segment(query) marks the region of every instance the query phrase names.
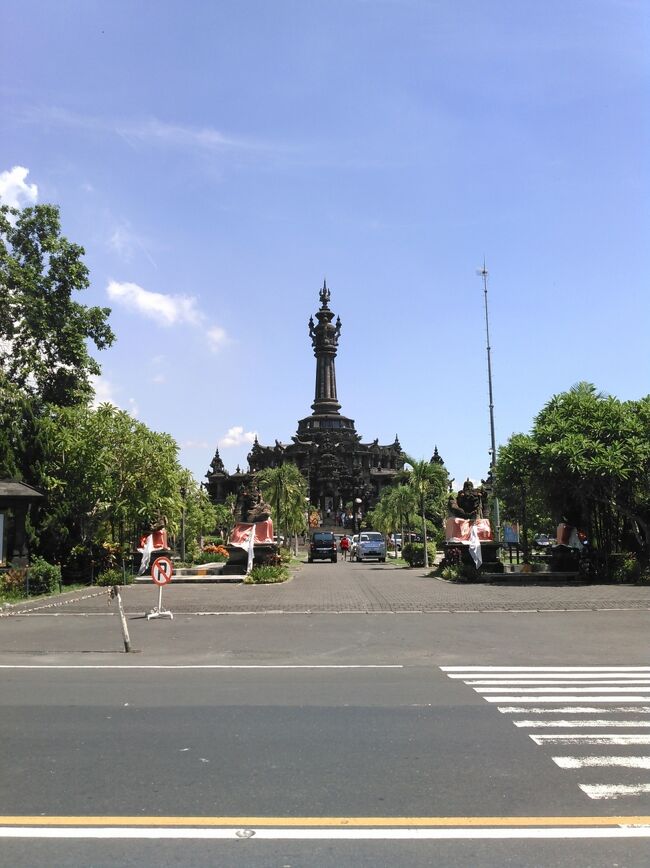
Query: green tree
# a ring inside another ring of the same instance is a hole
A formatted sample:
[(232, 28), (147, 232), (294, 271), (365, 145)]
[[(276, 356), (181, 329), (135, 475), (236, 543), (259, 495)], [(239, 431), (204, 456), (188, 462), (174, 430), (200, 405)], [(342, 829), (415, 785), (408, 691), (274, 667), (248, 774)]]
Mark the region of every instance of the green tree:
[(226, 503), (214, 505), (215, 514), (214, 527), (227, 544), (229, 536), (235, 523), (235, 518), (232, 507)]
[(38, 547), (48, 560), (67, 564), (73, 552), (96, 559), (97, 548), (114, 545), (123, 557), (140, 531), (159, 515), (166, 515), (171, 533), (177, 530), (182, 507), (181, 492), (182, 471), (177, 460), (177, 445), (170, 436), (152, 431), (125, 412), (105, 403), (95, 410), (85, 407), (52, 408), (42, 420), (40, 429), (41, 459), (34, 469), (37, 484), (46, 492), (47, 499), (39, 529)]
[(563, 518), (586, 531), (592, 544), (605, 554), (618, 550), (625, 545), (626, 538), (633, 540), (637, 550), (647, 558), (650, 535), (650, 396), (634, 401), (622, 401), (599, 392), (590, 383), (579, 383), (567, 392), (554, 396), (536, 416), (530, 435), (514, 435), (500, 451), (497, 472), (498, 491), (512, 510), (516, 510), (517, 488), (524, 489), (536, 505), (537, 510), (548, 511), (556, 522)]
[(85, 307), (73, 298), (76, 294), (89, 286), (88, 270), (82, 259), (84, 249), (61, 236), (59, 210), (55, 205), (40, 205), (19, 210), (0, 204), (0, 371), (8, 381), (27, 394), (36, 397), (41, 404), (63, 406), (85, 403), (93, 393), (89, 376), (100, 374), (100, 367), (88, 351), (87, 341), (91, 341), (100, 350), (113, 344), (114, 336), (108, 324), (109, 308)]
[(408, 484), (416, 498), (418, 511), (420, 515), (424, 545), (424, 565), (428, 570), (429, 564), (427, 545), (427, 512), (441, 520), (443, 512), (442, 504), (446, 498), (448, 478), (447, 472), (443, 465), (423, 460), (417, 461), (405, 455), (405, 460), (412, 468), (408, 476)]
[(207, 533), (213, 532), (216, 526), (217, 514), (216, 508), (211, 502), (207, 493), (187, 470), (183, 469), (180, 474), (180, 488), (183, 499), (185, 511), (185, 548), (187, 560), (194, 559), (199, 554), (201, 538)]
[(380, 497), (375, 507), (367, 517), (372, 526), (384, 533), (388, 534), (400, 531), (403, 546), (406, 540), (405, 529), (415, 528), (418, 520), (417, 513), (417, 497), (413, 488), (405, 484), (394, 487), (385, 488)]
[(277, 467), (264, 469), (257, 474), (257, 481), (264, 498), (272, 507), (272, 517), (279, 537), (282, 529), (288, 542), (292, 534), (297, 533), (304, 525), (304, 521), (306, 490), (306, 482), (300, 471), (294, 464), (286, 463)]

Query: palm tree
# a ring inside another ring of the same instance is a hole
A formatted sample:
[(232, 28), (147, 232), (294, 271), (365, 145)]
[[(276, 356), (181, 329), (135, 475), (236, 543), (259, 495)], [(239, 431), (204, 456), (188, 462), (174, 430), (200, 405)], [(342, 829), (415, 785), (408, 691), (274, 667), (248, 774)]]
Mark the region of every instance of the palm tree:
[(408, 483), (416, 497), (421, 519), (424, 544), (424, 563), (425, 569), (429, 568), (427, 544), (426, 509), (427, 500), (433, 495), (439, 494), (446, 486), (446, 472), (443, 467), (425, 460), (417, 461), (405, 455), (405, 460), (412, 468), (409, 476)]
[(304, 478), (298, 468), (293, 463), (286, 463), (277, 467), (264, 469), (258, 473), (257, 479), (263, 498), (268, 501), (272, 508), (272, 514), (279, 538), (281, 527), (285, 530), (287, 544), (291, 533), (297, 532), (299, 526), (304, 519), (304, 507), (306, 492), (306, 484)]
[[(417, 508), (417, 499), (414, 490), (407, 485), (400, 485), (391, 490), (391, 500), (396, 517), (396, 522), (400, 527), (402, 546), (403, 549), (405, 542), (405, 525), (410, 526)], [(395, 553), (397, 557), (397, 546)]]

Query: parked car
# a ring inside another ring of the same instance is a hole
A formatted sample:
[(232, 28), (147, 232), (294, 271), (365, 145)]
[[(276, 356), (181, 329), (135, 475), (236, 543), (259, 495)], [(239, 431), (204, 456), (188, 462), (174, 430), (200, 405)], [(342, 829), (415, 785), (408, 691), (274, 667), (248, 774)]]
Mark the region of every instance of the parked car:
[(308, 562), (311, 563), (316, 559), (325, 560), (337, 561), (337, 542), (333, 533), (324, 531), (313, 532), (311, 537), (308, 555)]
[(376, 559), (382, 562), (386, 562), (386, 546), (384, 538), (380, 532), (364, 532), (359, 535), (359, 541), (355, 550), (355, 558), (358, 563), (369, 558)]

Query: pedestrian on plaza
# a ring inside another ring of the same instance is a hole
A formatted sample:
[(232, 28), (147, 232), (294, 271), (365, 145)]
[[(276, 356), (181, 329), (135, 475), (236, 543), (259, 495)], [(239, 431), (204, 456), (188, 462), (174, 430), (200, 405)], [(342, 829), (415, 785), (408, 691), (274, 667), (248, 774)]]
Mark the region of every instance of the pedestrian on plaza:
[(350, 546), (350, 542), (346, 534), (341, 538), (340, 547), (344, 560), (347, 560), (347, 556)]

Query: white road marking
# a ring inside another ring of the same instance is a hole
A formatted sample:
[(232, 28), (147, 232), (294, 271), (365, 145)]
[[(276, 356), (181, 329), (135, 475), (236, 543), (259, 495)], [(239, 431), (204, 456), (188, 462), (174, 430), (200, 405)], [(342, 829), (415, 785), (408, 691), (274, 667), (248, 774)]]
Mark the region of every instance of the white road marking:
[(646, 691), (650, 691), (650, 687), (630, 687), (626, 686), (608, 687), (593, 686), (589, 687), (511, 687), (502, 686), (496, 687), (471, 688), (480, 694), (503, 693), (516, 693), (524, 695), (534, 693), (544, 694), (549, 693), (581, 693), (585, 694), (594, 693), (617, 693), (621, 694), (626, 693), (637, 693)]
[(557, 720), (512, 720), (513, 724), (517, 727), (521, 728), (568, 727), (566, 728), (579, 727), (623, 727), (646, 728), (650, 727), (650, 722), (641, 722), (634, 720), (587, 719), (579, 719), (565, 720), (559, 719)]
[[(227, 828), (93, 827), (41, 828), (19, 827), (0, 827), (0, 837), (8, 838), (69, 839), (152, 839), (257, 840), (376, 840), (489, 839), (596, 839), (619, 838), (650, 838), (650, 825), (641, 826), (524, 828), (518, 827), (480, 828), (319, 828), (249, 828), (241, 829)], [(616, 796), (591, 796), (595, 798), (610, 798)]]
[(533, 696), (515, 695), (482, 696), (487, 702), (496, 703), (516, 702), (520, 703), (551, 703), (555, 704), (568, 702), (577, 703), (583, 702), (586, 700), (597, 703), (613, 703), (636, 702), (643, 703), (650, 702), (650, 693), (646, 695), (627, 695), (605, 696), (599, 695), (595, 696), (579, 695), (537, 695)]
[(605, 680), (587, 679), (524, 679), (501, 679), (479, 680), (468, 680), (464, 682), (468, 685), (485, 687), (488, 686), (504, 686), (509, 685), (522, 686), (567, 685), (615, 685), (619, 686), (630, 685), (650, 685), (650, 679), (635, 679), (625, 675), (625, 678), (618, 678)]
[(0, 664), (0, 669), (37, 670), (261, 670), (310, 670), (384, 669), (404, 669), (403, 664), (350, 664), (346, 665), (328, 664), (242, 664), (238, 665), (212, 664), (135, 664), (131, 665), (123, 664), (51, 664), (31, 664), (27, 665), (17, 664)]
[(650, 706), (620, 706), (604, 709), (597, 706), (564, 706), (556, 708), (541, 707), (501, 706), (497, 709), (502, 713), (551, 714), (559, 713), (568, 714), (597, 713), (601, 713), (606, 710), (609, 713), (629, 713), (650, 714)]
[(542, 672), (644, 672), (650, 673), (650, 666), (542, 666), (536, 667), (524, 666), (442, 666), (439, 668), (446, 673), (457, 672), (467, 674), (458, 676), (451, 675), (448, 677), (472, 677), (471, 673), (494, 672), (510, 672), (514, 673), (525, 672), (535, 673)]
[(552, 757), (553, 761), (560, 767), (564, 769), (575, 769), (589, 767), (622, 767), (631, 768), (650, 769), (650, 756), (587, 756), (583, 757), (565, 756)]
[(650, 744), (650, 735), (646, 734), (608, 734), (604, 733), (594, 734), (572, 734), (544, 735), (528, 735), (537, 745), (552, 744), (574, 744), (625, 745)]
[[(512, 721), (517, 728), (530, 730), (561, 729), (565, 731), (554, 734), (527, 734), (536, 745), (598, 745), (608, 748), (619, 746), (650, 745), (650, 734), (637, 731), (650, 728), (650, 721), (632, 719), (631, 715), (650, 715), (650, 705), (631, 703), (650, 703), (650, 667), (643, 666), (619, 667), (507, 667), (477, 666), (473, 667), (440, 667), (450, 679), (462, 680), (487, 702), (499, 704), (499, 712), (507, 714), (525, 714), (524, 718)], [(608, 770), (623, 769), (627, 770), (650, 769), (650, 755), (630, 756), (553, 756), (553, 762), (563, 770), (591, 768)], [(638, 796), (650, 792), (650, 783), (624, 784), (579, 784), (581, 790), (592, 799), (613, 799)], [(538, 719), (531, 716), (536, 714), (555, 716)], [(607, 716), (613, 714), (628, 715), (619, 719)], [(584, 715), (580, 717), (567, 718), (559, 715)], [(624, 727), (638, 732), (620, 732)], [(607, 729), (620, 730), (616, 732), (602, 731)]]
[(636, 785), (609, 785), (599, 784), (593, 785), (583, 784), (579, 784), (580, 789), (592, 799), (616, 799), (623, 796), (633, 796), (650, 793), (650, 783), (645, 783)]

